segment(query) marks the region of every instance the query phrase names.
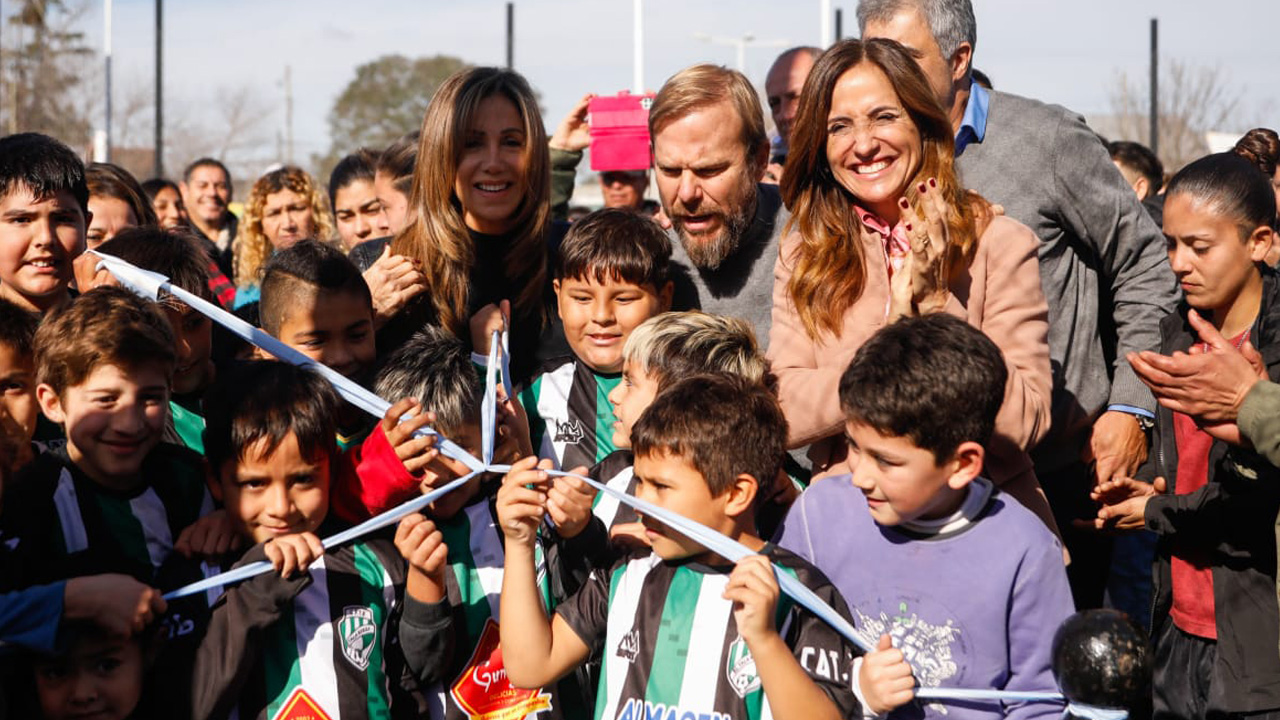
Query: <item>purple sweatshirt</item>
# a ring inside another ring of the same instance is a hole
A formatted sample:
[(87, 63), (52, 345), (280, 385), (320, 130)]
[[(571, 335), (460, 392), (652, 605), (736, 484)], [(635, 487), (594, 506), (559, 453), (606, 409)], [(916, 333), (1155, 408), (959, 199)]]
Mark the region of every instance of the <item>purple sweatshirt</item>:
[[(825, 573), (846, 600), (857, 627), (871, 639), (887, 633), (903, 652), (921, 686), (1046, 691), (1057, 689), (1050, 670), (1052, 637), (1058, 627), (1074, 610), (1059, 543), (1038, 517), (992, 488), (986, 480), (974, 481), (963, 508), (945, 523), (918, 532), (900, 527), (881, 527), (872, 520), (863, 494), (846, 475), (816, 481), (795, 503), (779, 532), (778, 544), (810, 561)], [(941, 705), (930, 700), (922, 717), (955, 720), (998, 718), (1061, 718), (1062, 705), (1047, 703), (998, 704), (994, 702)], [(909, 705), (888, 717), (921, 717)]]

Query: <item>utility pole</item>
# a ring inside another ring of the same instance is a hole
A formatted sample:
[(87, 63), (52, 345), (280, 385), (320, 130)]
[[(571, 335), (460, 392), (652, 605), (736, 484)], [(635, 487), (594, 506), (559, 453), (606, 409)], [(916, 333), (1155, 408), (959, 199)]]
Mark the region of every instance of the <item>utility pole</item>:
[(105, 71), (105, 112), (104, 131), (105, 135), (104, 148), (101, 154), (103, 161), (110, 162), (111, 156), (112, 102), (112, 26), (113, 4), (112, 0), (104, 0), (104, 49)]
[(163, 29), (162, 14), (163, 0), (155, 0), (155, 74), (154, 153), (153, 176), (159, 178), (164, 177), (163, 146), (163, 88), (162, 84), (163, 76)]
[(506, 65), (507, 69), (514, 69), (514, 2), (506, 2)]
[(831, 30), (832, 18), (832, 4), (831, 0), (820, 0), (820, 40), (817, 47), (824, 49), (828, 47), (832, 44), (832, 34)]
[(1159, 109), (1158, 104), (1158, 18), (1151, 18), (1150, 25), (1150, 85), (1149, 128), (1150, 148), (1153, 154), (1158, 154)]
[(293, 120), (293, 95), (291, 77), (291, 66), (286, 64), (284, 72), (285, 108), (286, 114), (286, 160), (288, 164), (294, 164), (294, 143)]
[(632, 93), (638, 95), (645, 93), (644, 78), (643, 18), (643, 0), (633, 0), (633, 76)]
[(834, 41), (839, 43), (843, 38), (843, 16), (842, 9), (838, 8), (835, 11), (835, 32)]

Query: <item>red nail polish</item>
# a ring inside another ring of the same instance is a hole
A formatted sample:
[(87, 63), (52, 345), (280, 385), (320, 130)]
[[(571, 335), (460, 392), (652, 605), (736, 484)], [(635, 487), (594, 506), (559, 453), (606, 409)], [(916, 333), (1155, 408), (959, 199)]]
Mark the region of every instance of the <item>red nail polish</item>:
[(912, 226), (910, 223), (906, 223), (908, 224), (905, 224), (905, 230), (909, 232), (912, 231)]
[(930, 178), (928, 182), (928, 183), (931, 188), (935, 188), (937, 187), (937, 183), (935, 178)]
[(926, 187), (925, 183), (921, 182), (918, 186), (918, 191), (923, 194), (925, 191), (926, 193)]
[(899, 204), (902, 209), (908, 209), (909, 205), (908, 201), (904, 198), (899, 198)]

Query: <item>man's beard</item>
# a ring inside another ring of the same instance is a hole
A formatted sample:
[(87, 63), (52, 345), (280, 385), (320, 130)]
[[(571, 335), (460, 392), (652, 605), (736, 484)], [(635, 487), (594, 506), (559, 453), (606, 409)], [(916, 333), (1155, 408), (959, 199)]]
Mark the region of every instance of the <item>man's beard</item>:
[(739, 196), (741, 201), (737, 204), (737, 212), (727, 214), (720, 210), (707, 213), (696, 213), (717, 216), (721, 219), (720, 227), (716, 235), (696, 234), (689, 233), (684, 226), (683, 218), (694, 213), (671, 214), (670, 219), (691, 262), (697, 267), (704, 270), (716, 270), (727, 259), (738, 250), (743, 237), (750, 226), (755, 210), (755, 183), (751, 182)]

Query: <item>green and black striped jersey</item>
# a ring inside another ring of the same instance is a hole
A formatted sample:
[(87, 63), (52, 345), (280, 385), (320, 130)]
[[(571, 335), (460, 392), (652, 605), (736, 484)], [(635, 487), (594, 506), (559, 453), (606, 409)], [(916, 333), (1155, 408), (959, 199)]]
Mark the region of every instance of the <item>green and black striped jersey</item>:
[[(629, 494), (634, 494), (634, 476), (633, 472), (634, 456), (630, 449), (622, 449), (612, 453), (590, 469), (588, 476), (616, 490)], [(616, 524), (634, 522), (639, 518), (631, 507), (621, 503), (618, 499), (603, 492), (598, 492), (593, 502), (593, 514), (602, 521), (606, 529), (611, 528)]]
[(613, 440), (613, 424), (617, 422), (607, 396), (621, 381), (621, 374), (604, 374), (596, 372), (572, 355), (549, 360), (542, 365), (531, 384), (517, 393), (528, 416), (532, 443), (540, 458), (555, 460), (557, 468), (591, 467), (616, 450)]
[[(437, 523), (447, 546), (450, 572), (445, 574), (452, 619), (448, 630), (454, 641), (436, 645), (453, 647), (453, 653), (440, 672), (440, 682), (428, 696), (432, 720), (503, 720), (585, 718), (589, 712), (576, 678), (568, 678), (546, 688), (523, 690), (512, 687), (506, 679), (498, 643), (499, 605), (505, 560), (504, 539), (497, 521), (495, 499), (491, 493), (485, 491), (453, 517)], [(544, 606), (550, 611), (567, 594), (565, 588), (574, 584), (571, 570), (564, 566), (563, 544), (548, 525), (540, 535), (535, 551), (538, 586)]]
[[(400, 618), (406, 570), (404, 561), (389, 539), (378, 537), (340, 546), (320, 557), (307, 572), (286, 580), (274, 572), (258, 576), (227, 590), (213, 608), (208, 629), (198, 651), (194, 679), (193, 717), (275, 720), (397, 718), (416, 717), (417, 705), (401, 648)], [(266, 558), (260, 544), (248, 553), (242, 563)]]
[(173, 549), (174, 542), (183, 530), (214, 508), (206, 488), (203, 458), (189, 449), (162, 442), (150, 451), (141, 468), (144, 483), (132, 493), (117, 493), (98, 484), (82, 473), (69, 458), (63, 444), (28, 463), (6, 490), (3, 517), (0, 521), (4, 538), (16, 561), (20, 578), (5, 581), (37, 584), (75, 576), (119, 571), (150, 583)]
[[(653, 718), (711, 718), (717, 720), (768, 720), (774, 716), (769, 703), (785, 699), (766, 697), (751, 654), (736, 628), (732, 602), (722, 597), (732, 566), (714, 568), (691, 562), (665, 562), (652, 553), (623, 559), (608, 570), (595, 571), (585, 585), (556, 611), (593, 651), (601, 653), (603, 663), (595, 707), (595, 720), (647, 720)], [(857, 717), (858, 705), (851, 687), (855, 648), (821, 620), (781, 594), (776, 614), (778, 631), (810, 677), (832, 699), (843, 717)], [(785, 572), (791, 573), (847, 619), (850, 615), (838, 592), (818, 570), (794, 554), (770, 545), (761, 551)]]

